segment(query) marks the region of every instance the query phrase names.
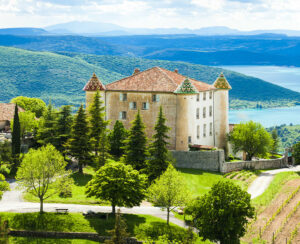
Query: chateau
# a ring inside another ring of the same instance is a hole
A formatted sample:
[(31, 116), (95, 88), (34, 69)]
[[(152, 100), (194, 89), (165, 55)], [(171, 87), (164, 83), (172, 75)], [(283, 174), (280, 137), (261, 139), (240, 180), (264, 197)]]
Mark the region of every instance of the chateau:
[(130, 122), (135, 118), (136, 110), (140, 110), (141, 115), (146, 126), (146, 133), (149, 139), (152, 137), (160, 106), (162, 106), (168, 125), (171, 129), (169, 133), (169, 149), (181, 151), (189, 151), (189, 145), (201, 146), (202, 145), (222, 148), (226, 148), (226, 135), (229, 131), (228, 116), (228, 111), (229, 103), (228, 94), (231, 87), (222, 72), (213, 85), (198, 81), (179, 74), (178, 70), (171, 71), (158, 67), (154, 67), (142, 72), (138, 69), (130, 76), (106, 85), (102, 84), (95, 74), (90, 79), (83, 89), (86, 93), (86, 104), (87, 110), (93, 99), (95, 92), (99, 90), (106, 109), (106, 119), (111, 120), (110, 128), (112, 128), (116, 120), (121, 120), (127, 129), (131, 126)]

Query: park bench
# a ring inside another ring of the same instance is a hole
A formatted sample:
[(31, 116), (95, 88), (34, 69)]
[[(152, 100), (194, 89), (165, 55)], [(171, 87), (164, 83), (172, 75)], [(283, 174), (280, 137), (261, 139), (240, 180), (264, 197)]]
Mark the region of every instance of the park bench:
[(68, 213), (68, 209), (60, 208), (56, 208), (55, 211), (56, 209), (56, 213), (62, 213), (67, 214)]

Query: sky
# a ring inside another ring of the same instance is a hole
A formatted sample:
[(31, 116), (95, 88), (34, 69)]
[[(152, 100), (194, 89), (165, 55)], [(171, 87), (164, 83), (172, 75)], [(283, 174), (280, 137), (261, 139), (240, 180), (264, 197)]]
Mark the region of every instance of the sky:
[(281, 29), (300, 30), (300, 0), (0, 0), (0, 28), (19, 27), (43, 27), (51, 25), (73, 21), (86, 21), (111, 23), (126, 27), (137, 28), (170, 28), (170, 27), (195, 29), (204, 27), (215, 26), (225, 26), (236, 29), (243, 30), (272, 29)]

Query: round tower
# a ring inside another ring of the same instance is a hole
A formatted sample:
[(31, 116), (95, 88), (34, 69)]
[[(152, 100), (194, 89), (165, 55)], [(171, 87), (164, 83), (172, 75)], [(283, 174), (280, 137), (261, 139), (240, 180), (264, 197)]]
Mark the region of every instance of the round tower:
[(230, 85), (225, 77), (223, 73), (220, 74), (220, 75), (213, 84), (216, 89), (215, 88), (214, 95), (214, 126), (215, 146), (222, 149), (226, 152), (228, 151), (228, 144), (226, 138), (226, 137), (229, 132), (229, 120), (228, 116), (229, 106), (229, 90), (232, 89)]
[(87, 83), (83, 89), (86, 93), (86, 109), (88, 112), (88, 109), (91, 103), (93, 102), (94, 96), (97, 90), (99, 91), (101, 98), (103, 101), (105, 106), (105, 87), (98, 78), (94, 72), (93, 75)]
[(195, 95), (198, 92), (188, 78), (181, 83), (174, 93), (177, 95), (176, 100), (176, 134), (176, 145), (175, 150), (182, 151), (188, 151), (189, 149), (189, 135), (189, 126), (193, 126), (190, 124), (189, 117), (189, 97), (190, 99), (191, 95)]

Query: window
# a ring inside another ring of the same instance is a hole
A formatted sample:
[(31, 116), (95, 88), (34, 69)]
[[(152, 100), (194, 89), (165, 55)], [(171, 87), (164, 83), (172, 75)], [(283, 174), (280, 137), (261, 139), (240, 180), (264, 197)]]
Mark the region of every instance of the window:
[(196, 102), (197, 101), (201, 100), (200, 99), (200, 94), (197, 94)]
[(159, 95), (158, 94), (154, 94), (152, 97), (152, 101), (155, 102), (159, 102)]
[(212, 106), (210, 106), (209, 109), (209, 116), (212, 117)]
[(212, 135), (213, 125), (214, 124), (210, 123), (209, 134), (211, 137)]
[(203, 118), (206, 118), (206, 107), (204, 107), (203, 110)]
[(192, 143), (192, 139), (191, 136), (188, 136), (188, 143)]
[(199, 119), (200, 118), (200, 114), (199, 116), (200, 112), (200, 109), (198, 107), (196, 110), (196, 119)]
[(120, 101), (127, 101), (127, 94), (125, 93), (121, 93), (120, 96)]
[(126, 111), (123, 111), (119, 112), (119, 119), (124, 120), (126, 120)]
[(148, 110), (149, 108), (149, 103), (147, 102), (143, 102), (142, 107), (143, 110)]
[(197, 139), (201, 138), (200, 137), (200, 126), (198, 124), (197, 129)]
[(130, 109), (135, 110), (137, 109), (137, 103), (135, 102), (131, 102), (129, 103), (130, 105)]
[(204, 124), (203, 127), (203, 137), (206, 137), (206, 124)]
[(212, 91), (210, 91), (209, 94), (209, 99), (212, 99)]
[(203, 95), (203, 100), (206, 100), (206, 92), (204, 92)]

